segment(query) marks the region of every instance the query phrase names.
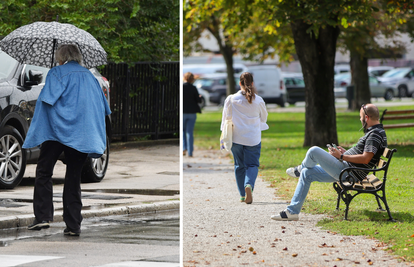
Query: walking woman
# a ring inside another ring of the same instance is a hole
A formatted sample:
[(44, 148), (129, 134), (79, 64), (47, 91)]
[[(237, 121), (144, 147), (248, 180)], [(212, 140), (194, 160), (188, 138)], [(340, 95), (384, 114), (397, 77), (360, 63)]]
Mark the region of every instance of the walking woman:
[(198, 103), (201, 103), (201, 99), (197, 89), (193, 84), (194, 80), (195, 82), (194, 75), (190, 72), (184, 73), (183, 96), (183, 154), (184, 156), (187, 152), (189, 157), (193, 157), (194, 128), (197, 116), (197, 113), (201, 113), (201, 109)]
[(231, 150), (234, 158), (235, 173), (237, 185), (240, 195), (240, 201), (250, 205), (253, 200), (252, 194), (254, 189), (255, 181), (258, 174), (259, 161), (261, 150), (261, 131), (266, 130), (270, 127), (266, 124), (268, 114), (266, 110), (265, 103), (261, 97), (256, 94), (256, 90), (254, 86), (253, 77), (251, 73), (245, 72), (240, 75), (240, 84), (241, 90), (233, 95), (228, 96), (224, 104), (221, 128), (222, 131), (225, 120), (232, 118), (233, 124), (233, 142)]
[(105, 116), (111, 113), (110, 108), (103, 92), (98, 82), (92, 73), (81, 65), (83, 59), (80, 51), (75, 44), (64, 44), (59, 47), (56, 53), (56, 59), (60, 65), (51, 69), (47, 75), (45, 85), (40, 94), (37, 101), (34, 114), (23, 148), (29, 148), (40, 146), (40, 155), (37, 163), (33, 204), (35, 218), (32, 224), (28, 226), (28, 230), (39, 230), (49, 228), (54, 216), (53, 193), (53, 183), (52, 179), (54, 167), (62, 152), (65, 154), (66, 170), (63, 194), (63, 218), (66, 225), (63, 235), (80, 236), (82, 219), (81, 211), (82, 207), (81, 192), (81, 170), (88, 157), (99, 157), (103, 154), (106, 147), (106, 133)]

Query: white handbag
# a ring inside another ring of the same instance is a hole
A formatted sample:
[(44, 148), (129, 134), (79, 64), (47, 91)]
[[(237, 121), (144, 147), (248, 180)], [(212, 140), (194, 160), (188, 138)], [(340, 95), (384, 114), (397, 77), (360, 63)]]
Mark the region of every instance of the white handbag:
[(233, 131), (232, 112), (232, 97), (229, 99), (230, 103), (230, 107), (231, 115), (230, 119), (226, 119), (223, 126), (222, 132), (220, 138), (220, 149), (221, 151), (225, 150), (227, 151), (231, 151), (232, 143)]

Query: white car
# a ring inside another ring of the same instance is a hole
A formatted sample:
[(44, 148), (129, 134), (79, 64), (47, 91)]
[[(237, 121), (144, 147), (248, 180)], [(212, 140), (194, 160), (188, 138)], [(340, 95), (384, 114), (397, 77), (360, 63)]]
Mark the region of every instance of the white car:
[(396, 68), (386, 72), (382, 76), (377, 78), (383, 83), (389, 85), (398, 89), (398, 93), (399, 97), (403, 97), (412, 96), (414, 92), (414, 69), (410, 67), (405, 67), (403, 68)]
[(394, 69), (394, 67), (390, 66), (369, 66), (368, 69), (368, 74), (378, 77), (382, 76), (384, 73), (390, 70)]
[(253, 75), (254, 79), (254, 83), (258, 93), (258, 95), (262, 97), (266, 104), (271, 103), (277, 104), (282, 107), (285, 107), (286, 97), (286, 89), (283, 78), (281, 70), (277, 66), (273, 65), (259, 65), (255, 66), (249, 66), (249, 70)]
[[(396, 88), (389, 85), (383, 84), (374, 76), (369, 75), (369, 83), (370, 87), (371, 97), (383, 97), (387, 101), (392, 100), (392, 98), (398, 94), (398, 90)], [(335, 75), (334, 80), (334, 90), (335, 98), (346, 98), (347, 88), (350, 84), (351, 80), (351, 73), (343, 73)]]

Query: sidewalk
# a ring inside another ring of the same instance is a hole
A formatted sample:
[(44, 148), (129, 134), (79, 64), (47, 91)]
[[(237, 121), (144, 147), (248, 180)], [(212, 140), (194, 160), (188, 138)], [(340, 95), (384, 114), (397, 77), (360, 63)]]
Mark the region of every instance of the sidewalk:
[(316, 227), (316, 223), (324, 217), (323, 215), (300, 214), (300, 220), (295, 222), (280, 222), (271, 220), (270, 216), (286, 208), (287, 202), (275, 196), (275, 190), (269, 187), (267, 183), (258, 177), (253, 195), (253, 203), (249, 205), (240, 202), (233, 171), (233, 162), (218, 151), (196, 151), (194, 153), (194, 158), (184, 157), (183, 164), (183, 260), (184, 266), (241, 266), (245, 265), (258, 266), (408, 266), (404, 263), (400, 263), (384, 250), (382, 246), (378, 241), (358, 236), (344, 236)]
[[(180, 179), (180, 173), (179, 140), (169, 140), (120, 143), (111, 145), (109, 164), (105, 178), (99, 183), (85, 183), (81, 184), (83, 205), (82, 214), (84, 218), (99, 216), (150, 212), (154, 213), (163, 210), (179, 209)], [(29, 164), (26, 169), (24, 178), (20, 185), (11, 190), (0, 189), (0, 229), (20, 227), (25, 227), (33, 222), (33, 188), (36, 164)], [(54, 222), (62, 222), (62, 197), (64, 178), (66, 167), (61, 161), (57, 162), (53, 178), (54, 206), (55, 210)]]

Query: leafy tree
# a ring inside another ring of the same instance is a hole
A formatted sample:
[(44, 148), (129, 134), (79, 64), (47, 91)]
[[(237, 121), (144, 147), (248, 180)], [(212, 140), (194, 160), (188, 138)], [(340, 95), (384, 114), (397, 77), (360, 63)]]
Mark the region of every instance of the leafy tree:
[[(378, 11), (374, 1), (358, 0), (353, 1), (343, 0), (334, 1), (330, 0), (222, 0), (216, 1), (216, 5), (226, 10), (230, 10), (224, 24), (230, 28), (233, 34), (241, 33), (251, 22), (254, 14), (258, 14), (260, 20), (266, 22), (265, 29), (277, 31), (282, 27), (290, 26), (297, 55), (301, 64), (307, 91), (306, 96), (306, 121), (304, 147), (314, 145), (323, 146), (327, 143), (337, 143), (336, 114), (334, 102), (333, 83), (335, 56), (337, 40), (342, 28), (352, 27), (362, 21), (371, 25), (378, 21), (378, 17), (373, 15)], [(388, 9), (386, 11), (392, 13), (396, 10)], [(280, 49), (279, 45), (275, 47), (276, 51)]]
[(59, 14), (59, 22), (72, 24), (91, 33), (101, 44), (108, 54), (108, 60), (116, 62), (157, 61), (179, 61), (179, 0), (142, 0), (138, 1), (130, 0), (41, 0), (34, 1), (24, 0), (7, 0), (0, 3), (0, 36), (5, 36), (18, 27), (38, 21), (55, 21)]
[[(198, 41), (201, 37), (204, 31), (208, 31), (216, 40), (219, 46), (220, 51), (225, 61), (227, 69), (227, 95), (235, 93), (235, 88), (233, 64), (233, 58), (236, 53), (242, 54), (244, 60), (249, 60), (261, 62), (267, 58), (275, 56), (278, 51), (272, 48), (277, 42), (287, 48), (277, 55), (285, 60), (291, 59), (293, 50), (291, 49), (293, 42), (291, 37), (286, 34), (279, 35), (274, 32), (262, 31), (266, 25), (263, 21), (258, 21), (258, 16), (253, 16), (254, 23), (251, 23), (240, 32), (235, 33), (230, 28), (234, 26), (230, 24), (224, 24), (232, 10), (222, 9), (213, 1), (207, 2), (203, 0), (190, 0), (184, 2), (183, 13), (183, 24), (184, 30), (183, 41), (184, 55), (189, 55), (190, 52), (201, 51), (205, 50)], [(285, 28), (285, 32), (291, 29)]]
[[(352, 104), (352, 109), (357, 111), (363, 103), (369, 103), (371, 100), (369, 77), (367, 71), (368, 61), (368, 57), (373, 55), (391, 51), (395, 54), (405, 52), (405, 45), (393, 38), (399, 35), (398, 29), (405, 25), (410, 16), (399, 9), (395, 11), (393, 7), (388, 6), (386, 2), (375, 2), (372, 7), (377, 11), (372, 13), (373, 19), (361, 21), (354, 21), (353, 25), (343, 25), (342, 32), (337, 43), (343, 44), (350, 53), (351, 57), (352, 83), (355, 86), (354, 93), (355, 98)], [(380, 36), (387, 40), (387, 42), (377, 42)]]

